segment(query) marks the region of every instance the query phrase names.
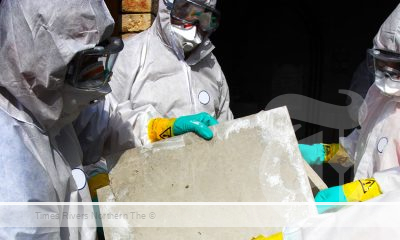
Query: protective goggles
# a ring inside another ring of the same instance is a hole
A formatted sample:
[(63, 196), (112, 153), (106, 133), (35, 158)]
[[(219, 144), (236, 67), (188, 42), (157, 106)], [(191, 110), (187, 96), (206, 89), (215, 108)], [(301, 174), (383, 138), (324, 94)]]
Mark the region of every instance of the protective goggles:
[(394, 81), (400, 81), (400, 54), (395, 53), (378, 49), (367, 49), (367, 63), (369, 71), (379, 77), (387, 77)]
[(219, 11), (209, 6), (207, 6), (195, 0), (174, 0), (171, 8), (171, 23), (186, 29), (191, 27), (195, 25), (199, 27), (202, 31), (207, 32), (213, 32), (218, 28), (220, 19), (220, 15)]
[(124, 45), (122, 39), (117, 37), (112, 37), (90, 49), (83, 50), (77, 53), (69, 64), (67, 70), (66, 81), (73, 86), (80, 89), (93, 90), (99, 89), (109, 81), (112, 75), (112, 69), (118, 53), (122, 50)]

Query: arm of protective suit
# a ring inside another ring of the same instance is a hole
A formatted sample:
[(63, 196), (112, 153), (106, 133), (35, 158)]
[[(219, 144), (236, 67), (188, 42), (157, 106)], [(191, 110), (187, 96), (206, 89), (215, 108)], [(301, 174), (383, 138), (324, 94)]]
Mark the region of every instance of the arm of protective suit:
[[(110, 113), (112, 121), (109, 126), (110, 132), (110, 139), (111, 145), (115, 145), (115, 142), (127, 142), (131, 143), (131, 147), (142, 146), (150, 143), (147, 131), (147, 125), (151, 119), (164, 117), (150, 104), (146, 104), (133, 106), (131, 99), (132, 89), (136, 77), (143, 65), (146, 53), (148, 32), (145, 31), (135, 36), (135, 38), (128, 38), (125, 42), (125, 46), (124, 51), (120, 52), (113, 69), (113, 76), (110, 82), (112, 92), (106, 95), (106, 99), (109, 104)], [(130, 44), (130, 40), (140, 42), (143, 44)], [(115, 146), (111, 146), (111, 149), (115, 149)]]
[(386, 193), (397, 190), (400, 190), (400, 167), (396, 167), (382, 171), (374, 173), (373, 176), (379, 184), (382, 193)]
[[(132, 141), (133, 146), (141, 146), (149, 143), (150, 142), (147, 137), (147, 130), (145, 127), (151, 118), (159, 117), (163, 116), (150, 104), (145, 105), (133, 106), (130, 100), (132, 87), (138, 74), (143, 66), (146, 53), (147, 45), (148, 32), (146, 31), (135, 36), (135, 38), (127, 38), (125, 41), (125, 48), (119, 54), (113, 69), (113, 76), (110, 82), (112, 92), (106, 95), (106, 99), (109, 101), (111, 114), (119, 117), (112, 117), (118, 120), (110, 124), (111, 134), (110, 139), (125, 142), (133, 140)], [(130, 44), (131, 41), (136, 41), (143, 44)]]
[(123, 120), (120, 112), (112, 111), (109, 100), (107, 98), (104, 100), (100, 100), (84, 109), (74, 122), (74, 128), (80, 142), (83, 154), (84, 164), (85, 165), (97, 163), (101, 157), (112, 153), (133, 147), (135, 141), (135, 137), (131, 130), (131, 125)]
[[(130, 147), (134, 147), (141, 146), (148, 144), (151, 142), (148, 136), (148, 131), (147, 126), (151, 119), (157, 118), (161, 118), (163, 116), (151, 105), (146, 105), (132, 109), (131, 103), (128, 99), (127, 101), (120, 103), (111, 103), (111, 107), (116, 109), (112, 109), (112, 115), (111, 122), (109, 127), (110, 133), (109, 140), (110, 138), (110, 149), (114, 149), (118, 146), (113, 146), (118, 142), (129, 142)], [(110, 95), (105, 98), (110, 100), (114, 97)]]
[(110, 117), (109, 114), (108, 104), (106, 104), (104, 100), (100, 100), (90, 105), (83, 110), (78, 117), (73, 123), (74, 128), (80, 144), (82, 149), (83, 157), (83, 165), (87, 165), (95, 163), (100, 160), (100, 156), (101, 157), (104, 150), (104, 146), (108, 133), (108, 126)]
[[(109, 168), (115, 163), (107, 162), (101, 157), (103, 156), (133, 147), (139, 140), (133, 135), (131, 122), (124, 121), (123, 117), (124, 111), (111, 111), (111, 105), (108, 98), (97, 102), (84, 109), (79, 116), (74, 122), (74, 128), (79, 140), (82, 149), (84, 169), (89, 178), (88, 183), (89, 188), (92, 199), (96, 200), (97, 195), (95, 190), (109, 184), (108, 174)], [(133, 113), (129, 109), (128, 114)], [(140, 116), (140, 114), (136, 114), (136, 116)]]
[(222, 69), (220, 73), (221, 75), (220, 95), (219, 103), (220, 102), (219, 106), (219, 110), (217, 114), (216, 119), (221, 122), (226, 121), (232, 120), (234, 117), (231, 110), (229, 106), (230, 104), (230, 97), (229, 88), (225, 77), (222, 71)]

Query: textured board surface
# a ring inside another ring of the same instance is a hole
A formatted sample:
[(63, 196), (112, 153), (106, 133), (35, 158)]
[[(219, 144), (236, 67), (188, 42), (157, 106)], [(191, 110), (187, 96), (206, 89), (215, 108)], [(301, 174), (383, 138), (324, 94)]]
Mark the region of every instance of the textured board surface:
[[(120, 154), (107, 157), (107, 162), (114, 166), (110, 173), (110, 187), (98, 191), (99, 201), (132, 202), (296, 202), (313, 201), (313, 196), (286, 106), (227, 122), (221, 123), (213, 127), (214, 137), (211, 141), (206, 141), (191, 133), (169, 139), (147, 146), (126, 151)], [(106, 228), (106, 235), (115, 237), (125, 233), (138, 239), (156, 239), (160, 237), (171, 239), (204, 239), (218, 239), (223, 235), (222, 239), (249, 239), (253, 236), (262, 233), (266, 234), (276, 231), (276, 229), (246, 228), (155, 228), (131, 227), (136, 226), (131, 219), (127, 219), (127, 229)], [(287, 223), (301, 219), (316, 213), (315, 206), (302, 205), (295, 208), (285, 207), (277, 207), (262, 216), (268, 223), (268, 217), (272, 221), (278, 223)], [(117, 206), (101, 206), (103, 212), (117, 211)], [(109, 226), (105, 218), (102, 224)], [(175, 226), (170, 221), (168, 226)]]

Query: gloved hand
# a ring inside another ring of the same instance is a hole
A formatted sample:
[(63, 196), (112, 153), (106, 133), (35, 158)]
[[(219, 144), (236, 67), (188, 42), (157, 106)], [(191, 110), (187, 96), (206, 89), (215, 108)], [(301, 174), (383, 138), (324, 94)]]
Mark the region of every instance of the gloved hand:
[(327, 162), (336, 154), (339, 149), (339, 144), (323, 144), (322, 143), (318, 144), (309, 145), (303, 144), (299, 144), (299, 148), (302, 155), (304, 159), (308, 164), (313, 165), (321, 165), (322, 163)]
[(151, 142), (153, 142), (174, 136), (183, 134), (189, 132), (193, 132), (205, 139), (210, 140), (213, 136), (213, 132), (207, 127), (218, 124), (218, 121), (207, 113), (203, 112), (198, 114), (192, 115), (182, 116), (178, 118), (157, 118), (149, 120), (148, 129), (148, 136)]
[[(315, 198), (315, 202), (362, 202), (378, 196), (382, 193), (380, 189), (379, 185), (374, 178), (369, 178), (352, 182), (339, 186), (332, 187), (321, 191), (317, 194)], [(331, 209), (335, 208), (335, 205), (317, 205), (317, 209), (319, 213), (323, 213)]]
[(266, 237), (262, 235), (260, 235), (256, 237), (251, 239), (252, 240), (283, 240), (283, 236), (282, 232), (281, 232), (274, 234), (267, 237)]

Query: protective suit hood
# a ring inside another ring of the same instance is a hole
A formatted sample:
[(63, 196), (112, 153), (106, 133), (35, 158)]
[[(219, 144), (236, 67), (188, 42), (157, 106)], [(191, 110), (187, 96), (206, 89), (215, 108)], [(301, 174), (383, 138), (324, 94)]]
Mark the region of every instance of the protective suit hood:
[(374, 48), (376, 48), (393, 52), (400, 53), (400, 6), (399, 4), (396, 8), (385, 21), (381, 26), (373, 41), (374, 45)]
[[(398, 5), (394, 11), (390, 15), (381, 26), (373, 41), (374, 45), (374, 49), (378, 49), (400, 54), (400, 5)], [(390, 96), (396, 96), (398, 102), (398, 97), (400, 97), (400, 82), (391, 80), (386, 74), (375, 74), (375, 85), (379, 88), (383, 94)]]
[[(91, 48), (112, 34), (114, 22), (103, 0), (43, 0), (39, 1), (23, 0), (2, 0), (0, 7), (0, 55), (2, 59), (0, 63), (0, 89), (3, 96), (0, 100), (0, 107), (11, 116), (18, 115), (20, 111), (28, 112), (43, 128), (48, 129), (63, 122), (68, 123), (84, 107), (92, 100), (100, 98), (105, 92), (71, 89), (64, 81), (67, 65), (78, 51)], [(15, 101), (17, 106), (9, 107), (9, 103)], [(12, 96), (13, 100), (8, 97), (4, 97), (4, 95)]]
[[(158, 13), (153, 25), (154, 30), (168, 48), (170, 48), (176, 54), (179, 59), (184, 59), (184, 52), (177, 41), (171, 28), (171, 22), (170, 11), (165, 4), (164, 0), (159, 0), (159, 4)], [(190, 65), (195, 64), (210, 53), (214, 48), (214, 47), (207, 36), (197, 48), (191, 52), (190, 57), (186, 60)], [(206, 5), (213, 7), (215, 7), (217, 2), (216, 0), (198, 0), (198, 2), (205, 2)], [(166, 0), (168, 1), (173, 2), (173, 0)]]

